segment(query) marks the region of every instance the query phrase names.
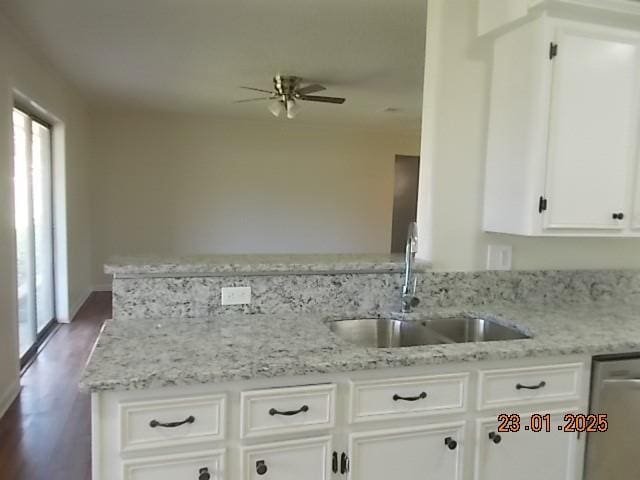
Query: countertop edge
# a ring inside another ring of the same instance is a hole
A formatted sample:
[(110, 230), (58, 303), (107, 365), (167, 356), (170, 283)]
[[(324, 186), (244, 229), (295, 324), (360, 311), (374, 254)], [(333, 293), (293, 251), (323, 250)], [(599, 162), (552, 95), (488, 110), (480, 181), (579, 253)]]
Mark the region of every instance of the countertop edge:
[[(147, 260), (135, 257), (110, 260), (104, 266), (104, 272), (117, 278), (129, 278), (191, 276), (270, 275), (304, 275), (346, 273), (374, 274), (379, 273), (398, 273), (404, 271), (404, 260), (402, 256), (366, 255), (362, 256), (339, 255), (298, 260), (294, 258), (279, 260), (278, 255), (271, 258), (267, 256), (256, 257), (255, 262), (250, 256), (236, 259), (229, 257), (187, 257), (162, 260)], [(416, 260), (415, 271), (427, 271), (431, 266), (428, 261)]]
[[(551, 356), (558, 357), (574, 355), (586, 355), (590, 356), (609, 355), (640, 352), (640, 344), (630, 343), (620, 344), (618, 348), (604, 347), (600, 345), (584, 345), (578, 346), (572, 345), (547, 347), (541, 346), (533, 349), (524, 349), (520, 351), (495, 351), (491, 349), (484, 351), (475, 351), (472, 355), (467, 353), (432, 356), (428, 358), (414, 359), (399, 358), (395, 361), (388, 360), (382, 365), (372, 363), (367, 365), (332, 365), (328, 367), (324, 365), (305, 365), (305, 375), (326, 375), (362, 372), (377, 370), (383, 371), (390, 369), (452, 364), (462, 364), (483, 361), (494, 361)], [(230, 375), (204, 375), (196, 381), (185, 381), (180, 377), (171, 377), (164, 375), (161, 382), (155, 383), (153, 376), (142, 378), (134, 378), (125, 382), (119, 381), (100, 381), (88, 382), (82, 379), (79, 384), (81, 391), (92, 393), (123, 391), (135, 391), (171, 387), (184, 387), (221, 384), (244, 381), (279, 379), (301, 375), (288, 372), (280, 372), (254, 371), (246, 374)], [(508, 343), (513, 344), (513, 340)]]

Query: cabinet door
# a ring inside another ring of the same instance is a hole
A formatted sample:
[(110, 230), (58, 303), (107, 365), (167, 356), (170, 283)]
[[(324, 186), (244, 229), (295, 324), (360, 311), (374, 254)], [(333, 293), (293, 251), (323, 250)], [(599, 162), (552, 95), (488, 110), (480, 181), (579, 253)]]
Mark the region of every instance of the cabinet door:
[(577, 434), (561, 432), (557, 428), (564, 425), (564, 413), (551, 416), (550, 431), (532, 432), (530, 415), (521, 415), (520, 431), (509, 433), (499, 433), (497, 418), (479, 420), (477, 432), (475, 480), (578, 480), (581, 470)]
[[(387, 480), (391, 479), (414, 480), (432, 479), (445, 480), (457, 480), (462, 478), (462, 452), (464, 429), (463, 423), (454, 425), (400, 429), (351, 434), (349, 438), (350, 464), (349, 480)], [(447, 443), (444, 439), (451, 439)]]
[[(558, 54), (553, 60), (553, 78), (547, 166), (546, 196), (548, 200), (548, 209), (545, 215), (545, 228), (584, 229), (620, 229), (628, 225), (631, 183), (636, 144), (637, 130), (639, 73), (640, 69), (638, 37), (623, 32), (586, 26), (566, 26), (557, 31)], [(624, 214), (624, 220), (613, 218), (620, 213)]]
[(242, 479), (247, 480), (298, 480), (302, 479), (309, 480), (329, 480), (330, 474), (331, 436), (306, 440), (272, 443), (243, 448), (242, 453)]
[(209, 475), (210, 480), (224, 480), (224, 450), (187, 454), (175, 454), (158, 457), (136, 459), (123, 462), (123, 480), (197, 480), (205, 474)]

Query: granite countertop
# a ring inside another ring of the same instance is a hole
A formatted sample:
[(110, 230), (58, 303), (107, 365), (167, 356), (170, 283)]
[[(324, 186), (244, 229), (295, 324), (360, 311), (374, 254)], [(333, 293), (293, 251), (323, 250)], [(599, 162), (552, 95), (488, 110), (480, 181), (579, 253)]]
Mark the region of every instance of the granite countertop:
[[(278, 315), (224, 315), (206, 319), (183, 319), (116, 321), (107, 322), (82, 378), (80, 387), (92, 391), (127, 390), (212, 383), (309, 374), (323, 374), (385, 368), (530, 357), (543, 357), (574, 354), (602, 354), (640, 351), (640, 305), (620, 303), (594, 303), (543, 305), (505, 303), (432, 312), (437, 315), (468, 313), (516, 325), (534, 336), (533, 339), (384, 349), (363, 348), (345, 342), (331, 333), (324, 323), (326, 316), (302, 314)], [(343, 318), (356, 318), (353, 314)]]
[[(105, 273), (118, 276), (163, 275), (187, 275), (191, 274), (208, 275), (295, 273), (375, 272), (379, 273), (404, 271), (404, 256), (399, 254), (316, 254), (314, 255), (204, 255), (182, 256), (117, 256), (110, 259), (104, 266)], [(417, 269), (427, 268), (427, 263), (418, 261)]]

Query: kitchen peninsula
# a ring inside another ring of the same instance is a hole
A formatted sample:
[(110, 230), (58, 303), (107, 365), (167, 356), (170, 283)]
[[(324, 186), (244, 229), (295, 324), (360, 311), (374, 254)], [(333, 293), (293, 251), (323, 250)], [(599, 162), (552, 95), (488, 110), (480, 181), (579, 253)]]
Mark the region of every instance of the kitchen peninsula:
[[(398, 314), (403, 265), (401, 259), (308, 258), (302, 262), (267, 259), (222, 263), (210, 258), (188, 263), (142, 260), (109, 264), (107, 271), (114, 274), (114, 319), (106, 324), (81, 383), (93, 394), (94, 478), (123, 480), (172, 479), (300, 479), (326, 479), (378, 480), (425, 470), (442, 479), (581, 479), (585, 436), (563, 431), (566, 414), (587, 413), (591, 358), (595, 355), (640, 351), (640, 275), (633, 271), (433, 272), (421, 266), (415, 288), (421, 304), (409, 314)], [(357, 318), (390, 318), (413, 323), (454, 317), (478, 318), (523, 332), (531, 338), (480, 342), (448, 342), (399, 348), (366, 348), (335, 335), (329, 328), (332, 321)], [(498, 414), (518, 414), (524, 426), (537, 414), (550, 414), (551, 432), (501, 431)], [(221, 306), (220, 287), (250, 286), (254, 295), (247, 305)]]

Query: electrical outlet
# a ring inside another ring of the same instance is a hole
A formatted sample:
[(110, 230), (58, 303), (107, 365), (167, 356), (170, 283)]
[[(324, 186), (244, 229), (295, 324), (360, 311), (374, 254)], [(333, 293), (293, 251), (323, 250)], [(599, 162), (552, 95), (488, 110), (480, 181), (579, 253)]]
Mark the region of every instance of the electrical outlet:
[(221, 290), (221, 305), (234, 305), (247, 304), (251, 303), (251, 287), (222, 287)]
[(504, 271), (511, 270), (512, 266), (512, 247), (508, 245), (488, 245), (487, 264), (487, 270), (495, 270)]

